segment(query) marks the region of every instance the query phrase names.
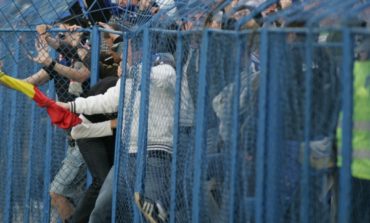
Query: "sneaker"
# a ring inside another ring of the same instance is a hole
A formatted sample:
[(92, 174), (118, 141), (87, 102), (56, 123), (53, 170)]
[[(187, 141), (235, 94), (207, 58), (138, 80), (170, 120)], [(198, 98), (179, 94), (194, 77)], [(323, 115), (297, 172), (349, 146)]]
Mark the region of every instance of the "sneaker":
[(152, 201), (148, 198), (142, 196), (139, 192), (135, 192), (134, 194), (135, 202), (137, 206), (145, 217), (145, 219), (151, 223), (162, 223), (166, 222), (167, 218), (167, 214), (163, 207), (157, 202)]

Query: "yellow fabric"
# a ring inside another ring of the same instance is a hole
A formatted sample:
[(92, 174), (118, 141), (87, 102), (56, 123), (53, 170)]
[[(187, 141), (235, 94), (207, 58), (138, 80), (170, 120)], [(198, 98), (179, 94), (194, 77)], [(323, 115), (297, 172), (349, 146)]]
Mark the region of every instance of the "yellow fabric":
[[(366, 123), (370, 121), (370, 60), (368, 61), (356, 61), (354, 65), (354, 99), (353, 122), (362, 122)], [(353, 158), (351, 167), (352, 171), (352, 176), (357, 178), (370, 180), (370, 157), (366, 156), (362, 156), (354, 155), (358, 152), (364, 152), (370, 154), (370, 130), (358, 129), (354, 128), (352, 131), (352, 140)], [(339, 148), (341, 148), (342, 134), (342, 130), (340, 125), (337, 132), (338, 144)], [(338, 165), (341, 165), (342, 158), (339, 155), (338, 160)]]
[(32, 99), (34, 97), (35, 93), (34, 89), (34, 85), (33, 85), (22, 80), (17, 79), (9, 76), (1, 72), (0, 73), (0, 82), (4, 84), (4, 85), (8, 87), (16, 90), (19, 91), (27, 96)]

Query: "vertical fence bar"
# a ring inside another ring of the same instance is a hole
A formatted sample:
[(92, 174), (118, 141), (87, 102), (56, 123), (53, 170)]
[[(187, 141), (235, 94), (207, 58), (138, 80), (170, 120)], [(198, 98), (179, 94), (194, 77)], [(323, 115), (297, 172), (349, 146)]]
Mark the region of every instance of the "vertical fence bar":
[(267, 202), (266, 215), (267, 213), (266, 219), (268, 223), (274, 223), (277, 221), (278, 213), (278, 198), (279, 194), (276, 185), (279, 185), (278, 173), (279, 157), (279, 147), (281, 147), (281, 127), (280, 123), (281, 117), (280, 109), (279, 107), (281, 90), (280, 85), (280, 81), (281, 74), (279, 71), (279, 66), (278, 62), (282, 59), (281, 58), (280, 52), (278, 47), (272, 47), (271, 56), (273, 60), (269, 61), (269, 65), (272, 69), (269, 72), (268, 79), (269, 77), (268, 112), (268, 123), (269, 125), (267, 129), (268, 138), (267, 141), (267, 162), (268, 166), (266, 188), (267, 188), (266, 195)]
[(312, 29), (309, 27), (306, 39), (305, 48), (305, 61), (307, 69), (305, 73), (305, 102), (304, 106), (305, 110), (304, 115), (304, 156), (302, 172), (301, 183), (301, 193), (300, 216), (300, 223), (309, 223), (310, 215), (309, 216), (310, 206), (310, 193), (309, 189), (310, 179), (309, 174), (310, 176), (310, 146), (309, 146), (311, 131), (311, 124), (312, 98), (312, 80), (313, 72), (312, 74), (313, 54), (313, 43)]
[[(136, 171), (135, 188), (135, 192), (142, 192), (143, 190), (145, 174), (146, 165), (147, 145), (148, 121), (149, 100), (150, 88), (150, 79), (151, 69), (150, 65), (151, 61), (150, 36), (150, 32), (149, 27), (144, 28), (143, 47), (143, 60), (142, 62), (143, 66), (141, 80), (141, 88), (140, 108), (139, 125), (138, 148), (136, 160)], [(140, 219), (140, 216), (136, 208), (134, 214), (134, 222), (139, 223)]]
[(265, 182), (264, 184), (265, 174), (265, 158), (266, 136), (267, 107), (267, 84), (268, 62), (268, 32), (266, 28), (261, 29), (260, 57), (260, 61), (259, 94), (258, 111), (259, 111), (257, 128), (258, 133), (257, 138), (256, 166), (256, 204), (255, 211), (256, 209), (255, 220), (256, 223), (264, 223), (264, 190)]
[[(46, 127), (47, 131), (46, 136), (46, 142), (44, 166), (44, 175), (43, 196), (43, 223), (49, 223), (50, 221), (50, 203), (49, 188), (51, 180), (51, 168), (52, 156), (53, 134), (53, 127), (51, 123), (52, 122), (48, 122)], [(55, 97), (54, 81), (50, 81), (48, 85), (48, 97), (53, 98)]]
[(92, 36), (91, 51), (91, 64), (90, 73), (91, 71), (90, 78), (90, 86), (92, 86), (96, 84), (98, 80), (99, 76), (99, 62), (100, 42), (100, 32), (97, 26), (93, 26), (91, 36)]
[[(92, 38), (91, 47), (91, 51), (90, 80), (90, 86), (94, 86), (98, 81), (99, 77), (99, 66), (100, 46), (100, 33), (99, 29), (97, 25), (93, 26), (92, 31), (90, 34)], [(87, 170), (87, 178), (86, 182), (87, 186), (91, 184), (92, 182), (92, 178), (91, 174), (89, 170)]]
[(30, 222), (29, 221), (30, 212), (31, 204), (31, 198), (30, 200), (31, 194), (31, 186), (32, 167), (34, 163), (33, 161), (34, 159), (33, 151), (34, 137), (34, 129), (35, 121), (34, 121), (36, 117), (35, 114), (35, 103), (32, 103), (31, 119), (31, 123), (30, 136), (28, 147), (28, 155), (29, 159), (28, 164), (28, 171), (27, 178), (26, 183), (27, 181), (26, 190), (25, 202), (24, 213), (24, 223)]
[(205, 30), (203, 34), (201, 49), (200, 65), (198, 93), (197, 104), (196, 118), (195, 141), (194, 168), (194, 181), (192, 191), (192, 217), (191, 222), (196, 223), (200, 223), (200, 209), (202, 193), (201, 194), (202, 186), (202, 170), (204, 158), (206, 150), (205, 142), (206, 134), (205, 136), (207, 122), (206, 121), (206, 106), (207, 88), (208, 90), (207, 81), (207, 57), (210, 34), (210, 30)]
[(238, 154), (239, 126), (239, 107), (240, 107), (239, 103), (241, 83), (241, 66), (242, 46), (242, 42), (240, 34), (236, 32), (235, 37), (237, 38), (236, 43), (237, 48), (236, 49), (236, 57), (234, 78), (235, 82), (235, 87), (233, 92), (234, 96), (232, 100), (232, 118), (231, 141), (231, 152), (230, 150), (231, 159), (230, 166), (231, 164), (230, 175), (230, 179), (229, 186), (230, 190), (229, 211), (229, 222), (234, 223), (235, 221), (236, 194), (237, 180), (238, 180), (237, 173), (238, 169), (237, 168), (238, 164), (237, 159)]
[[(28, 170), (26, 182), (26, 189), (25, 200), (24, 205), (25, 203), (24, 212), (24, 221), (22, 222), (26, 223), (29, 222), (31, 203), (31, 198), (30, 200), (31, 194), (31, 190), (32, 184), (31, 186), (32, 174), (32, 169), (34, 162), (34, 151), (33, 151), (35, 135), (34, 126), (35, 128), (36, 122), (35, 124), (36, 114), (35, 110), (36, 108), (35, 103), (32, 103), (31, 108), (31, 120), (30, 118), (31, 123), (29, 133), (30, 131), (30, 136), (28, 146), (28, 155), (29, 159), (28, 162)], [(37, 68), (35, 65), (34, 69), (35, 73)]]
[[(5, 197), (5, 206), (3, 210), (4, 216), (4, 222), (12, 222), (12, 197), (13, 191), (12, 193), (13, 179), (14, 178), (13, 171), (13, 166), (15, 145), (15, 135), (17, 115), (20, 112), (17, 112), (17, 92), (13, 91), (11, 93), (11, 108), (10, 125), (8, 137), (7, 150), (7, 170), (6, 174)], [(15, 54), (14, 56), (15, 60), (13, 65), (14, 76), (18, 78), (18, 66), (20, 51), (19, 41), (15, 37)]]
[(352, 130), (353, 101), (353, 38), (350, 30), (348, 27), (344, 27), (342, 32), (343, 34), (343, 79), (343, 83), (342, 87), (343, 91), (343, 98), (342, 109), (343, 113), (342, 130), (343, 128), (342, 137), (342, 167), (340, 168), (339, 191), (339, 214), (338, 218), (340, 223), (350, 223), (351, 207), (351, 177), (352, 146)]
[(177, 193), (176, 188), (177, 190), (177, 167), (178, 153), (179, 131), (180, 108), (181, 94), (181, 86), (183, 75), (182, 58), (183, 60), (183, 37), (181, 32), (177, 34), (176, 57), (176, 86), (175, 93), (174, 116), (174, 125), (173, 130), (174, 134), (173, 143), (173, 149), (171, 167), (171, 176), (170, 199), (170, 223), (175, 223), (176, 219), (176, 204), (177, 200), (176, 199)]
[(120, 87), (120, 91), (118, 111), (117, 123), (115, 143), (114, 168), (114, 176), (113, 180), (112, 203), (112, 223), (116, 222), (117, 195), (118, 189), (118, 182), (120, 162), (120, 157), (122, 153), (121, 148), (122, 137), (123, 123), (123, 113), (125, 96), (125, 92), (127, 72), (128, 47), (128, 38), (127, 33), (124, 33), (123, 51), (122, 62), (122, 72)]

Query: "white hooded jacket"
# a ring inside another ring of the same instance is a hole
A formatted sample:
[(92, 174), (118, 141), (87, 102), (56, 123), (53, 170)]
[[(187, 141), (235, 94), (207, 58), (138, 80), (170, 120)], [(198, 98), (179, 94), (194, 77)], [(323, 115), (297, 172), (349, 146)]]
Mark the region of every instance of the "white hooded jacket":
[[(147, 142), (148, 150), (163, 150), (171, 153), (173, 141), (173, 132), (174, 114), (175, 94), (176, 74), (175, 70), (171, 65), (165, 64), (161, 64), (151, 68), (150, 81), (149, 109), (148, 112), (148, 135)], [(73, 102), (69, 103), (73, 112), (89, 115), (94, 114), (118, 112), (119, 98), (121, 79), (119, 79), (114, 87), (108, 89), (106, 93), (86, 98), (78, 98)], [(131, 127), (131, 131), (129, 147), (129, 152), (133, 153), (137, 152), (137, 147), (138, 138), (141, 91), (137, 89), (134, 96), (133, 103), (130, 103), (131, 94), (133, 91), (133, 79), (128, 78), (125, 84), (125, 95), (123, 130), (125, 130), (125, 123), (130, 114), (133, 115)], [(86, 121), (72, 129), (72, 137), (76, 139), (81, 138), (96, 137), (100, 137), (112, 134), (109, 121), (101, 123), (91, 124)], [(190, 102), (192, 105), (187, 83), (183, 81), (182, 86), (182, 101)], [(184, 110), (183, 105), (180, 112), (185, 114), (189, 111)], [(190, 112), (193, 112), (193, 106), (188, 106)], [(121, 139), (125, 139), (124, 133)]]

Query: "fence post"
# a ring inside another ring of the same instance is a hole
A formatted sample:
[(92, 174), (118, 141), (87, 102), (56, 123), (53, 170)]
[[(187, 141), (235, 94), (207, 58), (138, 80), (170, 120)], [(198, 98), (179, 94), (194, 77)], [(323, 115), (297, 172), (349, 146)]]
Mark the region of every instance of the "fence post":
[(202, 196), (201, 189), (202, 191), (202, 180), (203, 176), (202, 171), (204, 166), (203, 163), (206, 151), (206, 147), (205, 142), (206, 135), (205, 134), (207, 126), (206, 115), (206, 106), (207, 88), (208, 90), (207, 81), (207, 57), (210, 34), (210, 30), (205, 30), (203, 33), (201, 48), (200, 66), (198, 92), (196, 118), (195, 140), (194, 169), (194, 180), (192, 192), (192, 217), (191, 222), (196, 223), (201, 222), (200, 215), (201, 204)]
[[(51, 179), (51, 169), (53, 142), (53, 128), (54, 128), (51, 123), (52, 122), (48, 122), (46, 128), (47, 128), (46, 137), (46, 142), (44, 166), (44, 175), (43, 196), (43, 212), (44, 214), (43, 219), (43, 223), (49, 223), (50, 221), (50, 201), (49, 190)], [(55, 96), (55, 92), (54, 83), (53, 81), (48, 83), (48, 93), (49, 91), (48, 97), (50, 98), (54, 98)]]
[(128, 37), (127, 33), (124, 33), (124, 37), (122, 57), (122, 73), (120, 87), (120, 91), (118, 111), (117, 124), (115, 143), (114, 166), (111, 168), (114, 168), (113, 188), (112, 197), (112, 223), (116, 223), (116, 210), (118, 191), (118, 182), (120, 162), (120, 158), (122, 153), (121, 151), (122, 147), (121, 141), (125, 139), (122, 139), (123, 121), (123, 114), (125, 95), (126, 82), (127, 72), (128, 47)]
[(313, 43), (312, 29), (309, 27), (306, 39), (305, 48), (305, 61), (307, 69), (305, 73), (305, 94), (304, 117), (304, 156), (302, 172), (301, 183), (301, 195), (302, 200), (300, 206), (300, 222), (304, 223), (308, 223), (310, 218), (310, 186), (309, 188), (310, 180), (310, 150), (309, 146), (311, 131), (311, 122), (312, 100), (312, 80), (313, 72), (312, 74), (313, 52)]
[[(12, 195), (13, 177), (14, 179), (13, 172), (14, 150), (16, 149), (15, 144), (15, 135), (17, 115), (20, 112), (17, 112), (17, 92), (13, 91), (11, 93), (11, 109), (10, 124), (11, 128), (9, 130), (7, 148), (7, 167), (6, 174), (5, 197), (5, 206), (3, 210), (4, 216), (4, 222), (12, 222)], [(15, 77), (18, 77), (18, 73), (19, 71), (18, 66), (20, 51), (19, 41), (15, 37), (15, 52), (14, 59), (15, 59), (13, 68)]]
[(343, 110), (342, 133), (342, 167), (340, 168), (339, 197), (339, 214), (338, 218), (340, 223), (350, 223), (351, 207), (351, 172), (352, 150), (352, 133), (353, 97), (353, 40), (351, 32), (349, 28), (345, 27), (342, 32), (343, 34), (343, 64), (342, 68), (343, 72), (343, 79), (342, 83), (343, 95), (342, 112)]
[(231, 165), (230, 172), (230, 180), (229, 184), (230, 192), (229, 197), (230, 195), (229, 208), (229, 222), (231, 223), (235, 222), (235, 213), (236, 190), (238, 177), (237, 176), (238, 170), (237, 166), (238, 166), (237, 158), (238, 158), (239, 122), (239, 107), (240, 107), (239, 103), (241, 84), (241, 67), (242, 45), (241, 35), (237, 32), (234, 34), (237, 39), (236, 42), (236, 57), (234, 79), (235, 83), (235, 87), (233, 92), (234, 96), (232, 100), (232, 114), (231, 143), (231, 147), (230, 156), (231, 160), (230, 165)]
[(183, 69), (182, 65), (183, 53), (183, 37), (181, 32), (177, 34), (176, 55), (176, 86), (175, 93), (174, 116), (174, 125), (173, 130), (174, 134), (173, 143), (173, 149), (171, 165), (171, 170), (170, 205), (170, 223), (174, 223), (176, 221), (176, 217), (177, 191), (177, 171), (178, 151), (179, 133), (179, 129), (180, 109), (182, 85), (181, 86), (183, 75)]
[[(150, 33), (150, 28), (146, 27), (144, 30), (143, 45), (143, 60), (142, 62), (143, 66), (141, 78), (141, 88), (140, 108), (139, 125), (138, 148), (136, 160), (136, 171), (135, 188), (135, 192), (143, 192), (146, 166), (147, 146), (148, 120), (149, 99), (150, 89), (151, 60)], [(134, 222), (139, 223), (140, 215), (135, 207), (134, 212)]]
[[(35, 103), (32, 103), (31, 108), (31, 115), (30, 136), (28, 146), (28, 154), (29, 158), (28, 163), (28, 171), (27, 178), (26, 182), (27, 182), (25, 194), (25, 199), (24, 218), (23, 222), (25, 223), (29, 222), (29, 218), (31, 205), (30, 201), (31, 193), (31, 182), (33, 170), (32, 169), (34, 162), (34, 154), (33, 150), (34, 146), (33, 147), (35, 136), (34, 126), (36, 125), (35, 121), (36, 117), (36, 108)], [(37, 66), (36, 65), (34, 71), (36, 71)]]
[(259, 88), (258, 111), (258, 122), (257, 127), (258, 131), (257, 136), (256, 166), (256, 206), (255, 223), (264, 223), (264, 206), (265, 192), (264, 188), (265, 184), (265, 172), (266, 174), (265, 165), (266, 141), (267, 137), (266, 136), (267, 108), (267, 84), (268, 62), (268, 31), (266, 28), (262, 28), (261, 32), (260, 55), (260, 79)]
[(267, 163), (268, 171), (267, 169), (266, 188), (266, 221), (269, 223), (276, 223), (278, 215), (277, 211), (278, 207), (278, 203), (279, 191), (277, 191), (279, 183), (278, 171), (280, 154), (279, 151), (282, 145), (281, 118), (281, 110), (280, 106), (275, 106), (280, 103), (281, 97), (281, 93), (280, 80), (282, 75), (279, 63), (282, 57), (280, 54), (281, 52), (279, 49), (278, 44), (282, 42), (275, 35), (275, 40), (271, 47), (271, 50), (268, 55), (275, 59), (269, 61), (268, 65), (270, 68), (267, 74), (268, 80), (269, 91), (267, 95), (269, 101), (268, 102), (267, 118), (268, 122), (267, 135)]
[(90, 73), (91, 71), (90, 78), (90, 86), (92, 86), (96, 84), (98, 80), (99, 76), (99, 62), (100, 42), (100, 33), (99, 29), (97, 25), (96, 25), (94, 26), (93, 26), (91, 35), (92, 39), (91, 46), (91, 66)]

